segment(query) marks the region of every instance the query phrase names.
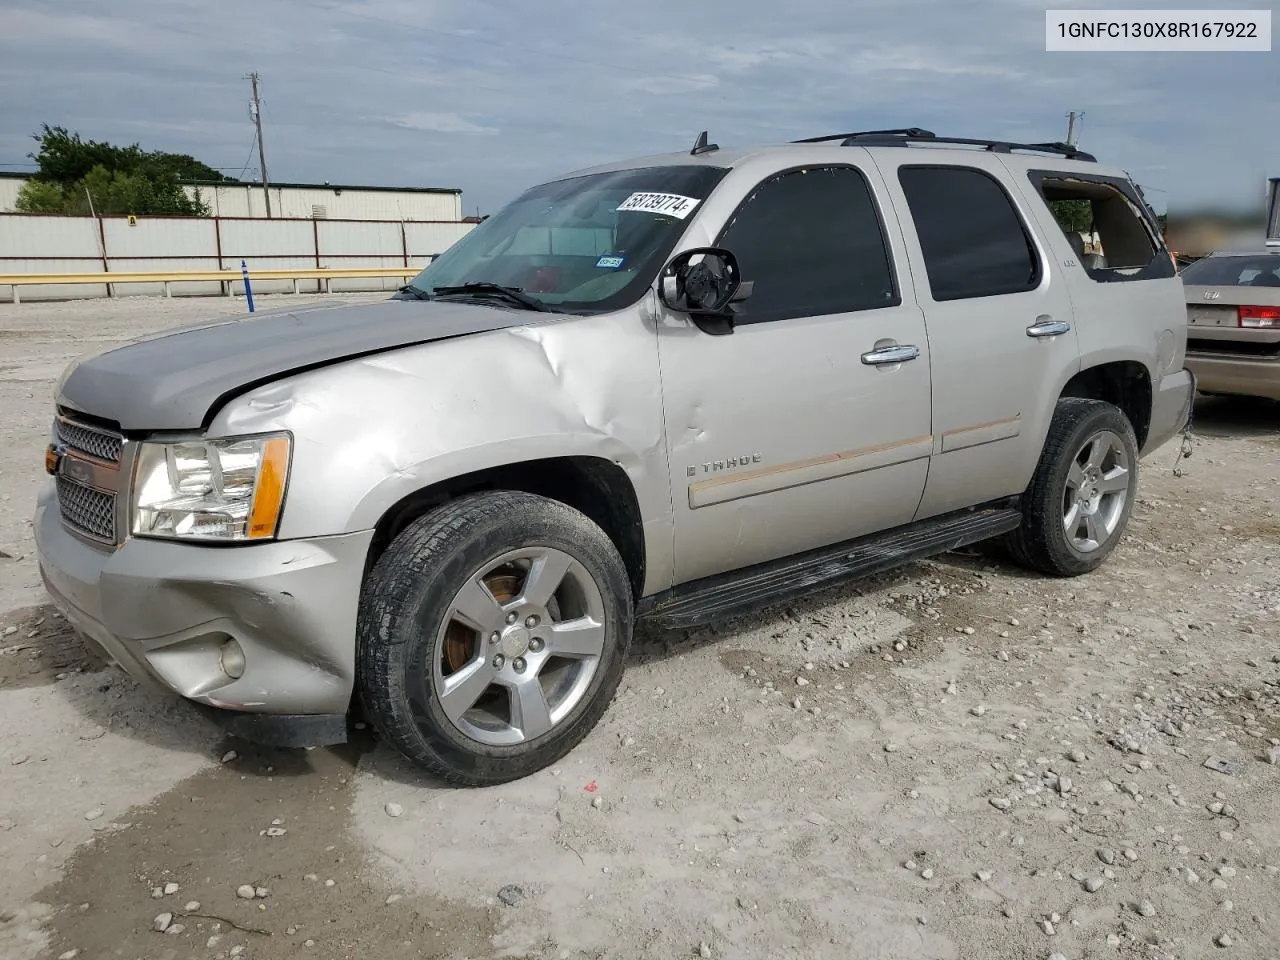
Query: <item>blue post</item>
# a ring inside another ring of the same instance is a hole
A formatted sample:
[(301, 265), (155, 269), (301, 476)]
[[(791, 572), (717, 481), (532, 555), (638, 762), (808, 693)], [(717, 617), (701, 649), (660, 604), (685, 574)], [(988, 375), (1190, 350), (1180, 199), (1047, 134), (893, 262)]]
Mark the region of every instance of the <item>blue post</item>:
[(254, 312), (254, 303), (247, 265), (243, 258), (241, 262), (242, 274), (249, 313)]

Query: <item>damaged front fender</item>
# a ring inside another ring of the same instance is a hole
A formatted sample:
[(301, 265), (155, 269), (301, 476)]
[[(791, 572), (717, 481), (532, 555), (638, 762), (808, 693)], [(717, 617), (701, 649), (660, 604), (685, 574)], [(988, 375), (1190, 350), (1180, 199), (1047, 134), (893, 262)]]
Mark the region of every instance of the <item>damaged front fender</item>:
[(468, 474), (537, 460), (591, 456), (619, 465), (632, 483), (644, 523), (647, 592), (670, 585), (671, 569), (671, 513), (655, 330), (650, 316), (638, 308), (618, 313), (520, 326), (388, 351), (290, 377), (244, 394), (217, 413), (209, 432), (212, 437), (286, 429), (294, 435), (293, 459), (279, 536), (283, 539), (329, 535), (371, 529), (398, 502), (420, 490)]

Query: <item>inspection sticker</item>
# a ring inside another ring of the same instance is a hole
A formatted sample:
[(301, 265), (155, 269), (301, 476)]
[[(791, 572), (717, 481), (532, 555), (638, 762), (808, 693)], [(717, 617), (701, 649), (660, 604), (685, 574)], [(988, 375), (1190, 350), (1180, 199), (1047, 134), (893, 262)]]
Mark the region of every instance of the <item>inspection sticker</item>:
[(600, 256), (595, 265), (597, 268), (612, 269), (620, 269), (625, 261), (625, 257), (613, 255)]
[(684, 220), (696, 207), (700, 201), (686, 196), (662, 193), (635, 192), (615, 209), (620, 212), (627, 211), (647, 212), (670, 216)]

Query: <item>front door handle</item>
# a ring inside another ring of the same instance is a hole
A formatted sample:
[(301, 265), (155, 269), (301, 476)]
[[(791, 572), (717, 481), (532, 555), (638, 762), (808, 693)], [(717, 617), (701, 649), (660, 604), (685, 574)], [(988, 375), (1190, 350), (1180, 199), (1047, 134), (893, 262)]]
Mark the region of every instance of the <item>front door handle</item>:
[(1036, 318), (1036, 322), (1027, 328), (1026, 332), (1029, 337), (1040, 338), (1058, 336), (1070, 332), (1072, 325), (1063, 321), (1053, 321), (1048, 315), (1043, 315)]
[(920, 353), (919, 348), (913, 345), (900, 345), (896, 344), (869, 351), (861, 355), (862, 364), (873, 365), (880, 365), (897, 364), (918, 358)]

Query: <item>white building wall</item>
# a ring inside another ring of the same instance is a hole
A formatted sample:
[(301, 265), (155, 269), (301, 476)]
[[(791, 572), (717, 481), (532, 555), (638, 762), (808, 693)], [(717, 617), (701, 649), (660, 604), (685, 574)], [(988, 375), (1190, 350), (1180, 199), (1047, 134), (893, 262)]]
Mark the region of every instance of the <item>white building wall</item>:
[[(459, 222), (462, 218), (461, 194), (446, 192), (435, 193), (406, 190), (374, 190), (355, 188), (305, 188), (284, 186), (270, 188), (273, 218), (312, 219), (314, 207), (323, 207), (326, 219), (373, 220), (431, 222)], [(239, 183), (234, 185), (185, 187), (189, 196), (198, 190), (214, 216), (227, 217), (263, 218), (267, 215), (261, 185)], [(0, 213), (15, 213), (17, 197), (26, 179), (18, 177), (0, 177)]]
[[(355, 188), (305, 188), (272, 186), (270, 190), (272, 217), (310, 219), (315, 215), (314, 208), (321, 207), (326, 219), (433, 221), (458, 222), (462, 217), (460, 194), (405, 191), (364, 190)], [(214, 216), (262, 218), (266, 216), (264, 195), (260, 185), (237, 184), (185, 188), (190, 196), (198, 190)]]
[[(460, 222), (338, 221), (287, 219), (137, 218), (133, 224), (123, 217), (44, 216), (0, 213), (0, 275), (11, 273), (190, 272), (237, 269), (243, 259), (249, 270), (313, 268), (422, 268), (472, 229), (474, 224)], [(20, 288), (23, 300), (78, 298), (108, 295), (105, 285), (38, 284)], [(332, 291), (391, 290), (403, 284), (403, 277), (334, 279), (329, 282)], [(170, 284), (173, 295), (217, 294), (221, 288), (218, 281), (177, 281)], [(114, 296), (150, 295), (162, 292), (162, 285), (154, 282), (112, 283)], [(292, 290), (292, 280), (255, 280), (254, 289), (265, 293)], [(10, 300), (14, 287), (0, 283), (0, 300)], [(299, 288), (307, 292), (321, 288), (319, 281), (304, 281)]]
[(21, 178), (0, 177), (0, 213), (15, 212), (18, 194), (26, 180)]

